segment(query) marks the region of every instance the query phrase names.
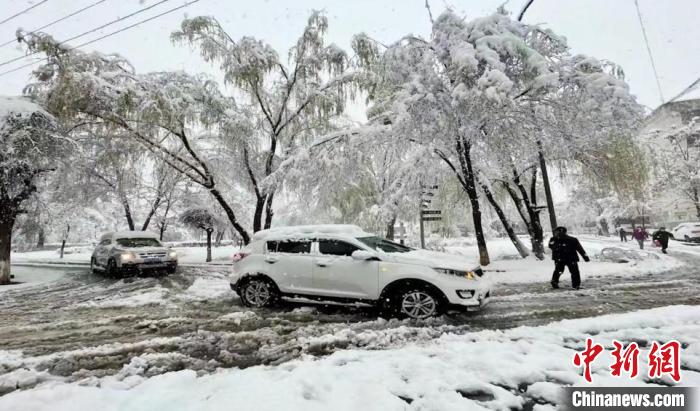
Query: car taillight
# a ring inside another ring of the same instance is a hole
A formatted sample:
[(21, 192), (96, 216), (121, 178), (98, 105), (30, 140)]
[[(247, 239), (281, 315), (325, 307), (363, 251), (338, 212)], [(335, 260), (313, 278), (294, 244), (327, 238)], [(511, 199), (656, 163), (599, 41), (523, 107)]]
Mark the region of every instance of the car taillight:
[(235, 263), (240, 261), (249, 255), (249, 253), (242, 252), (238, 252), (233, 255), (233, 262)]

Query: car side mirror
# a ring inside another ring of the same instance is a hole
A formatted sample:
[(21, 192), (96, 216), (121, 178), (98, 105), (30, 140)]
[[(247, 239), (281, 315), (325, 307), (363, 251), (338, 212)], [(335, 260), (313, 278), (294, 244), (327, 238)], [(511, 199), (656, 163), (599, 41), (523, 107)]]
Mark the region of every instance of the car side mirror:
[(380, 261), (379, 257), (374, 253), (369, 251), (363, 250), (357, 250), (352, 253), (352, 258), (356, 260), (371, 261)]

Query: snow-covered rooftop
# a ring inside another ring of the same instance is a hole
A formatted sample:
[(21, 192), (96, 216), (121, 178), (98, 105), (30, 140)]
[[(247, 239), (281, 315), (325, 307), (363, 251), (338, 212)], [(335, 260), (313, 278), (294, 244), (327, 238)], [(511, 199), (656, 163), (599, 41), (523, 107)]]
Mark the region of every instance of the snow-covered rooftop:
[(326, 224), (324, 225), (306, 225), (294, 226), (276, 227), (258, 232), (253, 236), (253, 240), (258, 240), (278, 238), (308, 238), (322, 236), (347, 237), (361, 237), (372, 236), (373, 234), (365, 232), (363, 229), (356, 225), (338, 224)]

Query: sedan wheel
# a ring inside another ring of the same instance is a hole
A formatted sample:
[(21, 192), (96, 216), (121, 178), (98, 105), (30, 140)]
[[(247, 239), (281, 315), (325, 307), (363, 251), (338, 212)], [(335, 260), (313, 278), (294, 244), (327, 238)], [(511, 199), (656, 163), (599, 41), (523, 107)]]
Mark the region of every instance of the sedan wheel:
[(400, 301), (401, 306), (400, 310), (401, 314), (414, 319), (424, 319), (436, 315), (438, 312), (438, 303), (437, 299), (427, 292), (418, 290), (412, 290), (403, 294)]
[(276, 300), (277, 296), (277, 292), (269, 282), (258, 279), (252, 279), (243, 286), (241, 294), (242, 299), (245, 304), (254, 307), (264, 307), (272, 305)]

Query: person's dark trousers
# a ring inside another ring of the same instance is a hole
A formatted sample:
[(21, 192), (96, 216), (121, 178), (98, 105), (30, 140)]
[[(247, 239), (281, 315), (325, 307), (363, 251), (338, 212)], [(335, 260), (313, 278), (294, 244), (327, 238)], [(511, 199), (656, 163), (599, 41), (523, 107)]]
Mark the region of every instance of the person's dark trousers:
[(666, 242), (660, 241), (661, 247), (661, 249), (662, 253), (667, 254), (668, 242)]
[(580, 286), (580, 273), (579, 268), (577, 262), (555, 261), (555, 269), (552, 278), (551, 283), (554, 288), (558, 288), (559, 279), (565, 268), (569, 268), (568, 269), (571, 275), (572, 281), (572, 287), (578, 289)]
[(639, 239), (637, 240), (639, 245), (640, 249), (643, 249), (644, 247), (644, 240)]

